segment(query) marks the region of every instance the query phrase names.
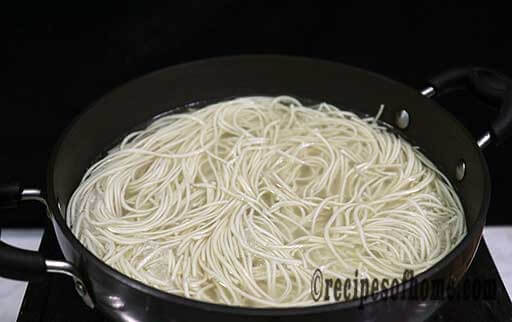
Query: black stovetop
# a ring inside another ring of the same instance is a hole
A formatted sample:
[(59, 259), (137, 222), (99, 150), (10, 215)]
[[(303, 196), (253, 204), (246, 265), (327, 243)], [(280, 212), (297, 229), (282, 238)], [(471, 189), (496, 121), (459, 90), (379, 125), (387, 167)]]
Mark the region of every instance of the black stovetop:
[[(29, 283), (20, 311), (18, 322), (66, 322), (70, 321), (77, 322), (108, 322), (97, 310), (90, 310), (76, 293), (71, 279), (57, 274), (51, 274), (44, 281)], [(462, 321), (466, 322), (477, 321), (512, 321), (512, 304), (484, 240), (482, 240), (477, 253), (471, 266), (464, 278), (472, 280), (482, 280), (491, 279), (496, 281), (496, 296), (492, 299), (475, 299), (464, 301), (460, 300), (447, 302), (427, 320), (432, 322), (451, 321)], [(41, 252), (48, 258), (63, 258), (58, 246), (52, 227), (47, 227), (40, 248)]]

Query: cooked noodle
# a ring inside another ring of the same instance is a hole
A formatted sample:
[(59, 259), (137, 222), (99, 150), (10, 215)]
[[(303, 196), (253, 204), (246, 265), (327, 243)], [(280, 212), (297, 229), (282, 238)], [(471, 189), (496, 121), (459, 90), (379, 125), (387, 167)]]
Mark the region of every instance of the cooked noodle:
[(143, 130), (130, 134), (103, 159), (89, 169), (69, 202), (66, 218), (73, 232), (86, 247), (111, 267), (137, 280), (167, 292), (204, 301), (242, 306), (305, 306), (315, 304), (310, 293), (312, 272), (319, 267), (325, 276), (354, 279), (354, 272), (371, 279), (401, 277), (405, 269), (411, 269), (417, 274), (429, 268), (449, 253), (467, 233), (462, 206), (451, 184), (422, 153), (377, 122), (382, 106), (376, 118), (363, 118), (325, 103), (308, 108), (293, 97), (277, 97), (246, 97), (214, 104), (190, 113), (169, 115), (159, 118)]

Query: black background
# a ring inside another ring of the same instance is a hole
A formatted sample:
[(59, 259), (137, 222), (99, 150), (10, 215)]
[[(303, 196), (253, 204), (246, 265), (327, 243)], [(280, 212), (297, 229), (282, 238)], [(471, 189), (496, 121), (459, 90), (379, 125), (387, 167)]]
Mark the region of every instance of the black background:
[[(162, 5), (148, 4), (131, 5), (110, 3), (99, 6), (84, 2), (70, 7), (21, 3), (17, 9), (2, 10), (3, 33), (2, 43), (7, 54), (0, 75), (2, 79), (0, 142), (0, 182), (17, 179), (29, 186), (44, 187), (45, 172), (52, 145), (66, 125), (91, 102), (118, 85), (158, 68), (197, 59), (222, 55), (268, 53), (307, 56), (332, 60), (368, 69), (420, 89), (428, 77), (451, 67), (474, 65), (489, 66), (512, 76), (512, 30), (510, 21), (506, 19), (507, 9), (495, 7), (494, 3), (484, 2), (473, 8), (464, 3), (406, 2), (292, 2), (262, 1), (247, 3), (236, 1), (202, 1), (188, 0)], [(510, 143), (486, 150), (493, 183), (493, 194), (488, 224), (512, 224), (512, 216), (507, 212), (509, 187), (512, 177)], [(476, 136), (483, 132), (496, 113), (465, 92), (440, 98), (441, 104), (458, 116)]]

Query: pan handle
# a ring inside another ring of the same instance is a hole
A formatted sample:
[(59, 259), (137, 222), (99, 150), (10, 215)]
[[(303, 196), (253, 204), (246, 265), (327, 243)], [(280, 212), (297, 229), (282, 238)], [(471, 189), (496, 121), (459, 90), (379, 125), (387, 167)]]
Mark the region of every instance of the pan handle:
[(490, 69), (479, 67), (468, 67), (452, 69), (433, 77), (429, 81), (429, 86), (420, 92), (425, 96), (432, 97), (435, 95), (441, 95), (455, 90), (464, 89), (475, 94), (489, 104), (499, 108), (499, 113), (497, 117), (490, 125), (490, 130), (483, 135), (477, 142), (480, 148), (484, 148), (493, 140), (498, 145), (507, 140), (512, 134), (512, 79), (501, 73)]
[[(47, 273), (58, 273), (70, 276), (73, 278), (76, 290), (90, 308), (94, 307), (92, 300), (77, 270), (73, 264), (66, 261), (48, 260), (39, 251), (31, 251), (15, 247), (0, 241), (0, 276), (11, 279), (29, 281), (39, 280), (45, 277)], [(42, 197), (40, 189), (23, 189), (19, 183), (12, 183), (10, 184), (0, 184), (0, 209), (5, 208), (16, 208), (20, 201), (29, 200), (36, 200), (42, 203), (46, 207), (46, 211), (49, 212), (46, 200)], [(0, 223), (2, 218), (0, 214)]]

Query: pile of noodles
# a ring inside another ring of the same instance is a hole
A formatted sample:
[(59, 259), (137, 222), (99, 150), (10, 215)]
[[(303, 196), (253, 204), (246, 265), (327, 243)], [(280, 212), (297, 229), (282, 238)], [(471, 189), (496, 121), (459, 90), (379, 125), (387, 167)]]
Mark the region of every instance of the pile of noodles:
[(241, 306), (305, 306), (314, 304), (310, 291), (312, 274), (317, 267), (327, 276), (354, 279), (354, 271), (367, 278), (401, 278), (405, 269), (412, 269), (416, 275), (432, 266), (450, 252), (467, 233), (462, 206), (451, 184), (426, 157), (404, 140), (389, 132), (374, 118), (363, 118), (325, 103), (310, 107), (304, 106), (293, 97), (244, 97), (211, 105), (193, 112), (161, 117), (143, 130), (132, 133), (104, 158), (89, 169), (68, 204), (67, 219), (72, 231), (87, 248), (111, 267), (141, 282), (170, 293), (204, 301)]

